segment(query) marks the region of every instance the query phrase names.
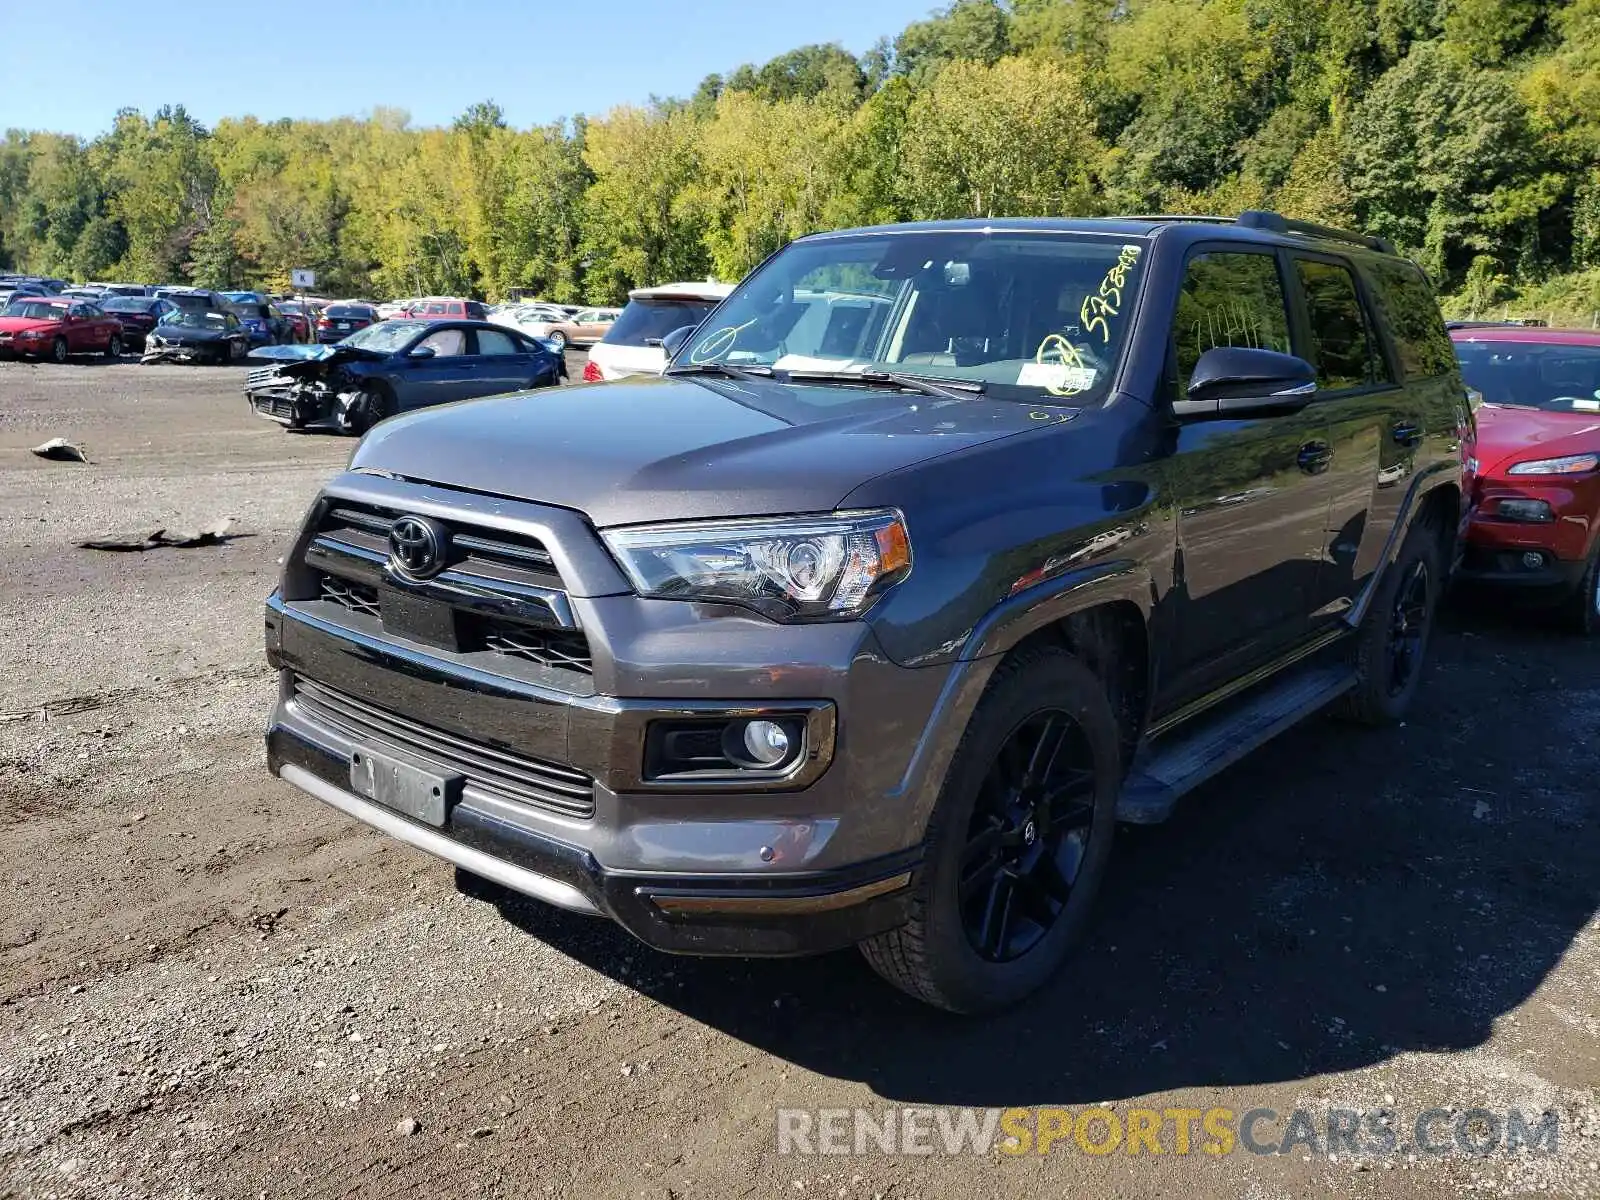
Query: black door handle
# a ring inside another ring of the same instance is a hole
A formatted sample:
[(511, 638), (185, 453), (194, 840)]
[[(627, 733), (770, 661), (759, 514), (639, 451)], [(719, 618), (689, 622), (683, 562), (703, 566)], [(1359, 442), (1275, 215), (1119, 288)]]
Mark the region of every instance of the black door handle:
[(1333, 452), (1326, 442), (1312, 442), (1301, 446), (1297, 456), (1297, 463), (1301, 469), (1311, 474), (1319, 474), (1328, 470), (1333, 458)]
[(1393, 426), (1392, 435), (1395, 442), (1400, 445), (1408, 448), (1412, 448), (1420, 444), (1424, 437), (1424, 431), (1418, 426), (1408, 422), (1398, 422)]

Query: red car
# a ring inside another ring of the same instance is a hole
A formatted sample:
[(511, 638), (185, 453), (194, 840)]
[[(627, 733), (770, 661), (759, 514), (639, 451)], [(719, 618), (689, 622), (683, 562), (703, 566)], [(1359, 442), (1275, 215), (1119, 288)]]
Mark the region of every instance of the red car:
[(297, 301), (283, 301), (276, 305), (291, 328), (294, 342), (301, 343), (309, 341), (311, 337), (313, 316), (308, 315), (308, 308)]
[(1600, 633), (1600, 407), (1600, 333), (1521, 327), (1460, 328), (1452, 333), (1465, 382), (1482, 395), (1472, 467), (1471, 517), (1461, 574), (1462, 581), (1521, 589), (1559, 603), (1579, 632)]
[(14, 298), (0, 314), (0, 354), (50, 359), (63, 364), (72, 354), (97, 353), (114, 359), (122, 354), (124, 335), (121, 323), (94, 304), (80, 299), (59, 296)]

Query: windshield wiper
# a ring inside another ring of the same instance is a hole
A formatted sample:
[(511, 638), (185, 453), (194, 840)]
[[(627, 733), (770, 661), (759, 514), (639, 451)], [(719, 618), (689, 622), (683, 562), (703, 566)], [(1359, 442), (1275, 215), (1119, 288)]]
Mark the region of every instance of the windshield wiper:
[(984, 393), (985, 385), (979, 381), (952, 379), (935, 379), (916, 375), (882, 371), (801, 371), (789, 371), (787, 377), (790, 381), (859, 383), (878, 386), (889, 385), (935, 397), (953, 400), (965, 400)]
[(748, 367), (736, 366), (725, 362), (709, 361), (667, 368), (663, 373), (669, 376), (697, 374), (718, 374), (733, 378), (749, 381), (774, 378), (775, 373), (770, 366), (755, 364)]

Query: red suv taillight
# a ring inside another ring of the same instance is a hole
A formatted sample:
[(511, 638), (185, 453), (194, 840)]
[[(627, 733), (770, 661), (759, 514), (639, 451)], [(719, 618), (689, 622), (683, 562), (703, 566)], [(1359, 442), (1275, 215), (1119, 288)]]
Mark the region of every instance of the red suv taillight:
[(582, 374), (582, 378), (584, 382), (601, 382), (605, 380), (602, 371), (594, 361), (591, 360), (586, 362)]

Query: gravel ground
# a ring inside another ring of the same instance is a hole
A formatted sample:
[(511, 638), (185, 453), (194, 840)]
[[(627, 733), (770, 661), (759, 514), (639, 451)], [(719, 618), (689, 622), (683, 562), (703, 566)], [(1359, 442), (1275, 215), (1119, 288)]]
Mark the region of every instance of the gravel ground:
[[(1169, 825), (1124, 837), (1098, 927), (1072, 973), (1010, 1018), (966, 1023), (923, 1010), (879, 984), (853, 953), (791, 963), (677, 960), (654, 954), (607, 925), (510, 902), (497, 906), (458, 896), (445, 867), (367, 832), (265, 775), (259, 735), (272, 687), (260, 655), (260, 609), (287, 535), (350, 441), (287, 434), (245, 412), (235, 368), (0, 365), (0, 699), (0, 1197), (280, 1196), (851, 1197), (1128, 1196), (1600, 1195), (1600, 742), (1600, 651), (1519, 616), (1456, 608), (1435, 646), (1433, 671), (1406, 727), (1370, 734), (1312, 721), (1196, 794)], [(785, 1157), (777, 1152), (776, 1108), (1060, 1105), (1078, 1108), (1148, 1108), (1394, 1109), (1399, 1127), (1427, 1108), (1553, 1110), (1560, 1121), (1556, 1154), (1180, 1155), (1078, 1154), (1067, 1141), (1049, 1155)], [(93, 533), (199, 525), (224, 515), (238, 520), (225, 546), (116, 555), (72, 548)], [(25, 448), (58, 433), (84, 445), (93, 465), (41, 462)]]

